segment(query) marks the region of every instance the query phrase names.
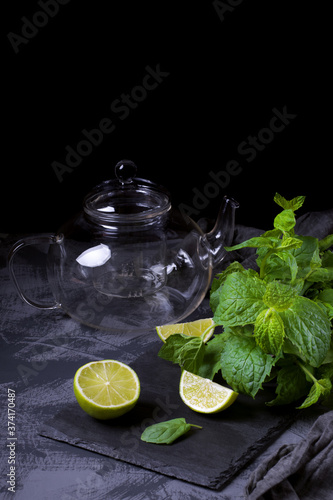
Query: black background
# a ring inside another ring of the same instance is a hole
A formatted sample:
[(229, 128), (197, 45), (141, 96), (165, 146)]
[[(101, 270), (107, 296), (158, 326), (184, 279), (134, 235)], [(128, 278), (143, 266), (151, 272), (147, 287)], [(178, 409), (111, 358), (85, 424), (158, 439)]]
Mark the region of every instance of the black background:
[[(213, 196), (193, 219), (206, 216), (214, 218), (224, 193), (235, 197), (241, 205), (236, 217), (239, 223), (266, 229), (272, 228), (272, 218), (277, 212), (272, 199), (276, 191), (289, 198), (299, 195), (308, 196), (303, 211), (332, 208), (332, 169), (330, 160), (332, 109), (331, 95), (329, 13), (328, 6), (311, 2), (232, 0), (223, 2), (230, 9), (223, 12), (222, 3), (204, 0), (189, 2), (68, 1), (25, 43), (18, 44), (16, 53), (8, 37), (9, 33), (22, 36), (23, 18), (43, 23), (43, 16), (38, 16), (43, 1), (8, 1), (4, 3), (2, 96), (3, 100), (1, 232), (52, 232), (81, 207), (83, 198), (98, 182), (114, 177), (114, 165), (123, 158), (130, 158), (138, 164), (139, 176), (164, 184), (173, 193), (173, 203), (193, 206), (194, 188), (202, 192), (210, 180), (209, 173), (224, 170), (228, 161), (237, 160), (242, 170), (217, 196)], [(117, 127), (70, 172), (63, 173), (61, 183), (51, 165), (55, 161), (65, 164), (66, 146), (75, 148), (83, 138), (82, 129), (95, 129), (103, 118), (110, 118)], [(238, 152), (239, 145), (269, 125), (274, 108), (297, 116), (251, 160)], [(113, 102), (142, 83), (148, 67), (168, 74), (124, 120), (109, 108)]]

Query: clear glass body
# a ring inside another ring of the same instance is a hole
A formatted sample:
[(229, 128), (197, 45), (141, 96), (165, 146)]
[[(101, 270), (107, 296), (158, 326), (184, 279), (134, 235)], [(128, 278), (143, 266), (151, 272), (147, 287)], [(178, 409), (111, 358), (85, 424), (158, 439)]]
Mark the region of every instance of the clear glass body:
[(59, 230), (57, 244), (50, 245), (48, 260), (48, 274), (51, 287), (56, 300), (69, 315), (85, 324), (110, 331), (147, 331), (159, 325), (178, 322), (186, 318), (202, 301), (208, 289), (211, 278), (211, 256), (205, 236), (197, 224), (171, 207), (168, 195), (147, 185), (133, 190), (132, 186), (124, 186), (119, 190), (108, 191), (105, 185), (102, 193), (97, 191), (86, 198), (83, 212)]

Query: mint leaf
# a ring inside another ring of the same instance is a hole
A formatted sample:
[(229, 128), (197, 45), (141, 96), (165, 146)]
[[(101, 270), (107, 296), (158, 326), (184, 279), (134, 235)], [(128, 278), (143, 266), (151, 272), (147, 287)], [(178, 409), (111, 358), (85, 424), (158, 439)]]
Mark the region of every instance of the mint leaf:
[(216, 374), (221, 368), (221, 352), (224, 346), (226, 339), (226, 335), (223, 333), (215, 336), (205, 344), (204, 349), (204, 353), (202, 361), (198, 370), (196, 374), (204, 378), (212, 380)]
[(237, 260), (228, 266), (224, 271), (216, 276), (212, 282), (210, 294), (210, 306), (214, 314), (218, 305), (220, 297), (221, 288), (225, 281), (228, 275), (232, 274), (234, 272), (245, 272), (244, 268)]
[(262, 234), (261, 237), (267, 237), (280, 239), (282, 232), (280, 230), (276, 229), (271, 229), (273, 230), (269, 230)]
[(297, 409), (303, 409), (308, 407), (314, 404), (318, 401), (320, 397), (328, 397), (329, 394), (332, 388), (332, 384), (329, 379), (319, 379), (321, 380), (316, 380), (311, 388), (309, 393), (307, 397), (301, 406), (297, 407)]
[(306, 359), (305, 358), (299, 350), (298, 347), (293, 344), (289, 339), (285, 337), (284, 340), (283, 349), (283, 353), (286, 354), (291, 354), (295, 356), (301, 360), (305, 363), (306, 363)]
[(330, 289), (325, 289), (320, 292), (317, 296), (315, 300), (315, 302), (319, 305), (324, 307), (326, 311), (327, 315), (330, 320), (333, 319), (333, 288), (328, 288)]
[(306, 198), (305, 196), (298, 196), (289, 201), (290, 205), (290, 208), (294, 211), (295, 211), (302, 207)]
[(274, 227), (284, 232), (285, 233), (290, 233), (293, 229), (296, 223), (296, 221), (294, 213), (292, 209), (286, 209), (276, 216), (274, 220)]
[(228, 275), (233, 273), (234, 272), (241, 272), (245, 270), (243, 266), (237, 261), (234, 261), (223, 271), (215, 276), (215, 277), (212, 282), (210, 292), (211, 294), (218, 290), (220, 287), (224, 282)]
[(168, 338), (159, 351), (158, 356), (164, 359), (180, 365), (181, 368), (196, 374), (202, 362), (204, 354), (204, 343), (202, 339), (197, 337), (191, 337), (181, 334), (174, 334)]
[(239, 337), (231, 334), (228, 338), (222, 351), (221, 358), (222, 376), (234, 391), (250, 395), (254, 398), (260, 388), (262, 390), (262, 384), (270, 373), (271, 369), (275, 362), (271, 356), (264, 353), (260, 347), (256, 343), (253, 337)]
[(186, 343), (193, 339), (188, 336), (181, 334), (174, 334), (169, 337), (163, 345), (158, 353), (158, 356), (164, 359), (172, 362), (177, 364), (183, 348)]
[(299, 248), (301, 247), (303, 242), (298, 238), (291, 237), (287, 237), (283, 239), (280, 246), (274, 250), (277, 252), (294, 249)]
[(312, 272), (306, 279), (311, 282), (328, 282), (333, 280), (333, 267), (323, 268), (325, 267), (318, 269), (317, 269)]
[(295, 211), (300, 208), (303, 204), (305, 200), (305, 196), (300, 196), (296, 197), (289, 201), (287, 200), (282, 196), (278, 193), (275, 194), (274, 200), (276, 203), (284, 209), (290, 209), (294, 211)]
[(321, 291), (317, 297), (318, 300), (328, 303), (333, 306), (333, 289), (329, 288), (331, 289), (325, 289)]
[(319, 308), (320, 306), (327, 316), (329, 320), (332, 320), (333, 318), (333, 307), (330, 303), (321, 301), (316, 299), (314, 299), (314, 302), (318, 304)]
[(294, 364), (288, 364), (280, 369), (277, 376), (277, 384), (276, 391), (277, 397), (273, 400), (266, 404), (269, 406), (288, 404), (306, 395), (309, 385), (306, 379), (305, 375), (300, 367)]
[(297, 295), (297, 290), (291, 286), (277, 281), (273, 281), (267, 285), (263, 300), (268, 307), (273, 308), (277, 311), (283, 311), (289, 308), (294, 302)]
[(331, 361), (321, 367), (320, 367), (319, 371), (321, 375), (322, 378), (326, 378), (332, 381), (333, 383), (333, 350), (332, 348), (330, 359), (331, 357)]
[(322, 263), (323, 267), (333, 267), (333, 252), (329, 250), (328, 250), (324, 252), (322, 256)]
[(286, 337), (297, 347), (311, 366), (318, 367), (324, 361), (330, 345), (331, 333), (330, 323), (325, 313), (316, 303), (309, 299), (304, 297), (297, 297), (293, 305), (288, 309), (280, 313), (282, 319), (284, 324)]
[(184, 418), (171, 419), (171, 420), (151, 425), (145, 429), (141, 436), (141, 440), (147, 442), (157, 444), (170, 444), (172, 443), (181, 436), (188, 432), (192, 427), (196, 427), (201, 429), (203, 427), (192, 424), (188, 424)]
[(319, 247), (320, 251), (324, 251), (328, 249), (332, 246), (333, 246), (333, 234), (331, 234), (319, 241)]
[(254, 323), (257, 316), (266, 307), (262, 299), (266, 288), (265, 284), (258, 278), (238, 272), (232, 274), (227, 277), (220, 293), (220, 301), (215, 312), (213, 320), (218, 325), (231, 326), (244, 325)]
[(319, 254), (319, 246), (318, 239), (310, 236), (297, 236), (303, 242), (301, 247), (293, 251), (293, 253), (296, 259), (299, 269), (298, 277), (306, 277), (313, 269), (321, 267), (322, 263)]
[(225, 247), (225, 250), (230, 251), (241, 249), (246, 247), (253, 248), (258, 248), (262, 247), (273, 248), (278, 244), (279, 239), (275, 237), (270, 237), (261, 236), (257, 237), (254, 237), (239, 244), (235, 245), (231, 247)]
[(263, 311), (257, 317), (254, 328), (254, 336), (257, 343), (265, 353), (276, 355), (280, 352), (283, 344), (285, 332), (283, 322), (278, 313), (274, 309), (270, 308)]
[(288, 209), (291, 208), (290, 203), (290, 202), (283, 197), (283, 196), (278, 193), (276, 193), (274, 197), (274, 202), (278, 204), (278, 205), (284, 209)]

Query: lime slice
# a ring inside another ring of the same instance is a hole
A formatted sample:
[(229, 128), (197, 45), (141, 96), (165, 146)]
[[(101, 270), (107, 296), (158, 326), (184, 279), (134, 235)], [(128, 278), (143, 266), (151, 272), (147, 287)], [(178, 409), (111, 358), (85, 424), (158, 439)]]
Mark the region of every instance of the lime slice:
[(205, 413), (216, 413), (226, 409), (236, 400), (238, 393), (234, 392), (233, 390), (216, 383), (208, 379), (199, 376), (185, 370), (184, 370), (181, 375), (179, 392), (182, 399), (187, 406), (196, 412)]
[(157, 326), (156, 329), (158, 335), (164, 343), (167, 338), (174, 334), (179, 333), (193, 337), (199, 337), (207, 331), (203, 339), (205, 343), (212, 337), (215, 328), (215, 324), (212, 318), (206, 318), (191, 322)]
[(139, 398), (140, 392), (140, 382), (138, 377), (134, 370), (127, 365), (118, 361), (112, 360), (104, 360), (102, 361), (94, 361), (86, 364), (79, 368), (75, 375), (73, 385), (75, 396), (79, 404), (84, 411), (93, 417), (103, 420), (119, 417), (133, 408)]

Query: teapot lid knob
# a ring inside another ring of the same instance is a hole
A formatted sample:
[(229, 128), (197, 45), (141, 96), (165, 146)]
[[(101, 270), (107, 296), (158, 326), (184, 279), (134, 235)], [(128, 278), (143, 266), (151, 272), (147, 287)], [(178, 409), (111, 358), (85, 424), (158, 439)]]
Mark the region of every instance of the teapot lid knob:
[(118, 162), (115, 167), (115, 174), (117, 178), (122, 185), (132, 183), (137, 171), (137, 167), (133, 161), (124, 159)]

